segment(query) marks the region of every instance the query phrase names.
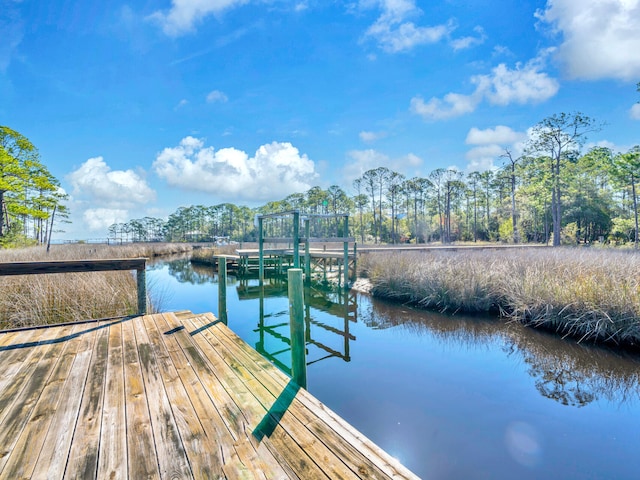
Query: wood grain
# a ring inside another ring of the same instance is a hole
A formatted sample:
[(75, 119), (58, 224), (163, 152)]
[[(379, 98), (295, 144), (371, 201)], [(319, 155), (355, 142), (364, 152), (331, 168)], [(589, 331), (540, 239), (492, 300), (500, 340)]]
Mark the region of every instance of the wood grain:
[(9, 276), (39, 274), (66, 273), (129, 270), (136, 270), (145, 269), (146, 258), (137, 258), (135, 259), (101, 259), (36, 262), (22, 262), (0, 263), (0, 276)]
[(0, 360), (5, 368), (0, 371), (0, 479), (33, 478), (103, 479), (151, 478), (238, 479), (285, 479), (418, 478), (263, 358), (211, 314), (196, 315), (183, 311), (98, 322), (20, 331), (0, 336)]

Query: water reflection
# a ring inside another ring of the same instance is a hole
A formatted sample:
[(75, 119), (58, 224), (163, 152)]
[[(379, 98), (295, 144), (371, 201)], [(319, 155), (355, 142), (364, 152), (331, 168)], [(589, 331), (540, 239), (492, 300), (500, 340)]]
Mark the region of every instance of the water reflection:
[[(455, 344), (468, 348), (496, 343), (507, 356), (524, 362), (538, 392), (543, 396), (564, 405), (582, 407), (595, 401), (602, 400), (619, 404), (640, 399), (640, 363), (637, 355), (612, 351), (608, 348), (583, 345), (513, 323), (505, 323), (482, 317), (446, 316), (376, 299), (358, 301), (359, 295), (354, 292), (336, 291), (331, 292), (307, 287), (305, 291), (305, 310), (307, 357), (307, 366), (335, 357), (348, 363), (351, 359), (350, 343), (356, 340), (349, 327), (360, 320), (371, 329), (399, 328), (411, 335), (430, 335), (437, 338), (441, 344)], [(255, 330), (254, 348), (285, 373), (291, 375), (291, 348), (288, 307), (283, 301), (280, 309), (265, 309), (265, 299), (287, 299), (287, 282), (283, 277), (267, 278), (261, 286), (256, 278), (237, 278), (229, 275), (228, 284), (235, 287), (239, 301), (257, 300), (259, 304), (258, 320)], [(169, 273), (179, 282), (199, 285), (218, 281), (212, 267), (191, 264), (188, 257), (184, 256), (167, 263)], [(162, 262), (150, 268), (160, 268)]]
[[(309, 391), (381, 447), (398, 458), (422, 478), (636, 478), (640, 463), (634, 450), (640, 440), (640, 421), (637, 413), (640, 402), (640, 357), (579, 344), (514, 324), (507, 324), (484, 317), (446, 316), (418, 310), (357, 294), (307, 289), (305, 311)], [(291, 371), (290, 331), (286, 282), (272, 277), (260, 287), (257, 279), (228, 277), (227, 296), (230, 328), (285, 372)], [(176, 295), (165, 309), (217, 313), (217, 280), (213, 268), (193, 267), (183, 260), (149, 272), (148, 279), (160, 283)]]
[(587, 346), (541, 334), (534, 336), (524, 335), (521, 329), (512, 329), (509, 333), (511, 354), (520, 354), (529, 367), (528, 372), (535, 380), (536, 387), (542, 395), (566, 405), (582, 407), (596, 400), (602, 399), (619, 404), (640, 399), (640, 376), (637, 357), (614, 352), (606, 348)]
[[(314, 288), (306, 287), (304, 291), (305, 303), (305, 341), (307, 348), (307, 366), (332, 358), (337, 358), (346, 362), (350, 362), (350, 342), (356, 340), (355, 336), (349, 332), (349, 324), (357, 322), (357, 307), (356, 294), (348, 292), (327, 292)], [(236, 289), (239, 301), (259, 299), (259, 318), (257, 327), (254, 331), (257, 335), (257, 340), (254, 345), (255, 349), (284, 372), (291, 376), (291, 346), (288, 311), (285, 309), (265, 314), (265, 298), (287, 298), (287, 282), (282, 278), (268, 278), (261, 284), (255, 280), (241, 279)], [(332, 345), (331, 338), (340, 338), (340, 348)], [(323, 312), (319, 319), (314, 312)]]
[(541, 395), (565, 405), (582, 407), (596, 400), (604, 400), (619, 404), (640, 399), (640, 363), (637, 355), (624, 352), (617, 352), (607, 347), (584, 345), (543, 332), (533, 330), (516, 323), (505, 323), (481, 317), (452, 317), (420, 311), (374, 299), (367, 314), (368, 322), (373, 328), (401, 327), (414, 335), (430, 334), (445, 343), (456, 343), (467, 346), (480, 346), (495, 342), (500, 343), (503, 351), (510, 357), (519, 357), (527, 366), (528, 373), (534, 378), (535, 386)]

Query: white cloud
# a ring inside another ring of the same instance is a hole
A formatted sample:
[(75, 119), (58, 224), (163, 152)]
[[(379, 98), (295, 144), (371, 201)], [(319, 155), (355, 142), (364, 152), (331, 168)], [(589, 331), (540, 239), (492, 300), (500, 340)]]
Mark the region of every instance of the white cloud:
[(454, 51), (463, 50), (471, 47), (477, 45), (483, 44), (487, 37), (482, 27), (477, 26), (473, 29), (479, 36), (468, 36), (455, 39), (450, 42), (451, 45)]
[(548, 76), (548, 74), (540, 71), (541, 65), (540, 56), (522, 66), (518, 63), (514, 69), (510, 69), (504, 64), (500, 64), (492, 70), (491, 75), (480, 75), (472, 77), (472, 81), (478, 85), (478, 90), (482, 92), (491, 103), (503, 106), (512, 103), (517, 103), (521, 104), (542, 102), (554, 96), (560, 90), (558, 81)]
[(634, 119), (635, 120), (640, 120), (640, 103), (637, 103), (633, 105), (629, 111), (630, 118)]
[(465, 169), (465, 173), (480, 172), (491, 170), (497, 170), (494, 161), (494, 157), (477, 157), (475, 158), (471, 158), (467, 165)]
[(386, 132), (361, 131), (359, 135), (361, 141), (368, 143), (373, 142), (382, 138), (386, 137)]
[(213, 103), (217, 102), (224, 103), (228, 101), (228, 97), (222, 92), (218, 90), (213, 90), (207, 95), (206, 99), (207, 103)]
[(203, 140), (188, 136), (183, 139), (178, 146), (166, 148), (158, 154), (153, 166), (155, 172), (170, 185), (186, 190), (207, 192), (234, 202), (239, 200), (252, 201), (268, 201), (282, 198), (291, 193), (309, 190), (316, 179), (315, 163), (289, 143), (274, 142), (259, 147), (252, 158), (246, 152), (233, 148), (226, 148), (215, 151), (213, 147), (205, 147)]
[(617, 144), (608, 140), (604, 139), (596, 142), (588, 142), (583, 146), (582, 152), (587, 152), (593, 148), (598, 147), (602, 147), (610, 149), (614, 153), (622, 152), (626, 152), (633, 148), (633, 144)]
[(489, 128), (482, 130), (472, 126), (466, 137), (465, 144), (476, 145), (468, 151), (465, 156), (468, 161), (466, 172), (481, 171), (495, 169), (496, 161), (505, 154), (505, 149), (508, 148), (516, 158), (520, 156), (524, 150), (525, 143), (529, 137), (528, 132), (518, 132), (506, 126), (499, 125), (494, 128)]
[(187, 105), (189, 102), (185, 99), (181, 99), (179, 103), (174, 107), (174, 111), (176, 111)]
[(355, 150), (347, 152), (348, 161), (343, 169), (343, 173), (342, 178), (351, 181), (359, 177), (368, 170), (382, 166), (388, 166), (392, 163), (390, 157), (382, 153), (372, 149), (365, 150)]
[(147, 18), (159, 24), (162, 28), (164, 33), (174, 37), (193, 31), (196, 24), (200, 23), (203, 19), (211, 15), (219, 15), (227, 10), (247, 4), (250, 0), (172, 0), (172, 7), (167, 11), (156, 11)]
[(504, 148), (497, 144), (491, 144), (487, 145), (483, 145), (475, 147), (468, 151), (465, 155), (467, 159), (471, 160), (475, 159), (488, 158), (493, 159), (498, 157), (504, 153)]
[(500, 145), (511, 144), (526, 140), (527, 134), (523, 132), (517, 132), (506, 126), (499, 125), (494, 128), (490, 128), (483, 130), (473, 127), (469, 131), (466, 138), (465, 143), (475, 145), (502, 144)]
[(84, 223), (91, 232), (104, 230), (113, 224), (126, 222), (130, 220), (128, 210), (124, 209), (95, 208), (97, 209), (89, 209), (85, 210), (82, 216)]
[(136, 208), (155, 200), (155, 191), (149, 187), (142, 174), (129, 170), (112, 170), (101, 157), (94, 157), (87, 160), (77, 169), (66, 176), (66, 180), (71, 184), (72, 189), (69, 202), (72, 223), (71, 230), (67, 235), (73, 238), (86, 238), (87, 231), (94, 232), (101, 231), (106, 236), (106, 228), (113, 223), (129, 221), (130, 217), (129, 209)]
[(448, 93), (441, 99), (433, 97), (426, 103), (420, 96), (412, 97), (409, 110), (429, 120), (436, 120), (457, 117), (474, 111), (483, 99), (488, 100), (491, 104), (503, 106), (513, 103), (525, 104), (543, 102), (556, 94), (560, 84), (546, 73), (541, 71), (549, 51), (543, 51), (535, 58), (523, 65), (519, 64), (512, 70), (503, 63), (492, 69), (491, 74), (473, 76), (470, 81), (476, 85), (476, 90), (470, 95), (455, 93)]
[(419, 166), (423, 163), (422, 159), (418, 156), (412, 153), (408, 153), (404, 158), (407, 164), (413, 167), (417, 167)]
[(434, 97), (426, 103), (421, 97), (417, 96), (411, 99), (410, 110), (426, 119), (434, 119), (434, 120), (451, 118), (463, 115), (474, 111), (482, 99), (482, 95), (477, 92), (469, 96), (455, 93), (446, 94), (442, 100)]
[(507, 56), (511, 57), (515, 55), (513, 53), (508, 47), (501, 45), (497, 45), (493, 47), (492, 55), (493, 57), (502, 56)]
[(495, 170), (495, 162), (504, 152), (504, 148), (497, 144), (485, 144), (473, 148), (466, 153), (465, 157), (468, 161), (465, 171), (468, 173), (476, 171)]
[(545, 10), (535, 13), (540, 20), (549, 24), (558, 32), (562, 34), (562, 41), (556, 56), (564, 66), (569, 76), (573, 78), (593, 79), (612, 78), (627, 80), (636, 80), (640, 75), (640, 21), (640, 0), (548, 0)]
[(373, 38), (383, 50), (392, 53), (410, 50), (419, 45), (437, 42), (451, 33), (455, 28), (452, 22), (434, 26), (418, 26), (407, 19), (411, 17), (421, 15), (421, 11), (415, 4), (415, 0), (378, 0), (374, 1), (361, 1), (359, 5), (363, 8), (379, 7), (382, 11), (380, 17), (366, 30), (365, 37)]
[(131, 170), (112, 170), (100, 156), (86, 160), (77, 170), (70, 173), (67, 177), (73, 188), (72, 193), (74, 197), (80, 201), (86, 201), (94, 205), (99, 205), (111, 208), (125, 208), (135, 205), (145, 204), (155, 199), (155, 191), (149, 187), (145, 179), (139, 174)]
[(422, 165), (423, 161), (420, 157), (412, 153), (406, 155), (398, 158), (394, 158), (373, 149), (365, 150), (352, 150), (347, 153), (348, 160), (343, 170), (342, 178), (348, 183), (359, 177), (368, 170), (380, 167), (386, 167), (391, 170), (410, 176), (411, 172)]

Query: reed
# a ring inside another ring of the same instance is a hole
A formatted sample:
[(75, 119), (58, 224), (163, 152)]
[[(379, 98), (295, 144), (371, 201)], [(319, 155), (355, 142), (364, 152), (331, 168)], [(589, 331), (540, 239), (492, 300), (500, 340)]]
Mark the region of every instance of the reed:
[[(133, 314), (137, 311), (137, 293), (135, 276), (132, 272), (122, 271), (98, 272), (0, 277), (0, 329), (28, 326), (43, 325)], [(151, 257), (173, 253), (181, 253), (191, 251), (191, 246), (179, 244), (136, 244), (119, 246), (91, 245), (54, 245), (48, 254), (45, 248), (36, 247), (19, 249), (0, 250), (0, 262), (63, 260)], [(150, 300), (150, 311), (158, 311), (162, 299), (162, 293), (154, 294), (154, 285), (148, 285), (147, 290)]]
[(216, 255), (232, 255), (236, 254), (236, 250), (238, 247), (234, 245), (227, 245), (225, 246), (208, 247), (204, 248), (194, 249), (190, 256), (190, 259), (192, 263), (207, 265), (217, 265)]
[(537, 249), (449, 251), (403, 252), (362, 255), (359, 261), (361, 270), (372, 281), (372, 294), (398, 300), (445, 312), (496, 312), (505, 318), (556, 331), (562, 335), (576, 337), (579, 341), (610, 342), (637, 346), (640, 342), (640, 253), (631, 251), (573, 249), (550, 249)]

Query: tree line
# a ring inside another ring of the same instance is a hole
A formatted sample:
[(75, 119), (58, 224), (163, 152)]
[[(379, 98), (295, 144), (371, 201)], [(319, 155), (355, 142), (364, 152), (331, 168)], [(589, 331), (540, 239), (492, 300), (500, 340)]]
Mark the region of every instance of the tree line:
[(0, 126), (0, 246), (19, 245), (37, 243), (49, 245), (54, 228), (55, 222), (65, 221), (68, 215), (67, 207), (63, 203), (68, 197), (60, 187), (60, 183), (40, 160), (39, 152), (27, 138), (18, 132), (6, 126)]
[(303, 193), (295, 193), (257, 208), (224, 203), (218, 205), (181, 207), (165, 220), (148, 217), (112, 225), (109, 229), (109, 238), (122, 241), (210, 241), (217, 237), (238, 241), (254, 241), (257, 237), (254, 215), (294, 210), (309, 214), (349, 213), (351, 235), (363, 243), (407, 243), (470, 241), (498, 241), (514, 243), (589, 244), (597, 241), (632, 242), (638, 247), (638, 212), (637, 191), (640, 174), (640, 145), (620, 154), (605, 147), (594, 147), (585, 152), (581, 151), (589, 133), (601, 128), (593, 119), (580, 113), (561, 113), (546, 118), (534, 127), (523, 153), (516, 155), (512, 149), (505, 147), (502, 155), (503, 165), (497, 169), (465, 174), (457, 169), (437, 168), (424, 177), (409, 178), (386, 167), (370, 169), (352, 183), (349, 194), (344, 186), (332, 185), (326, 190), (316, 186)]

